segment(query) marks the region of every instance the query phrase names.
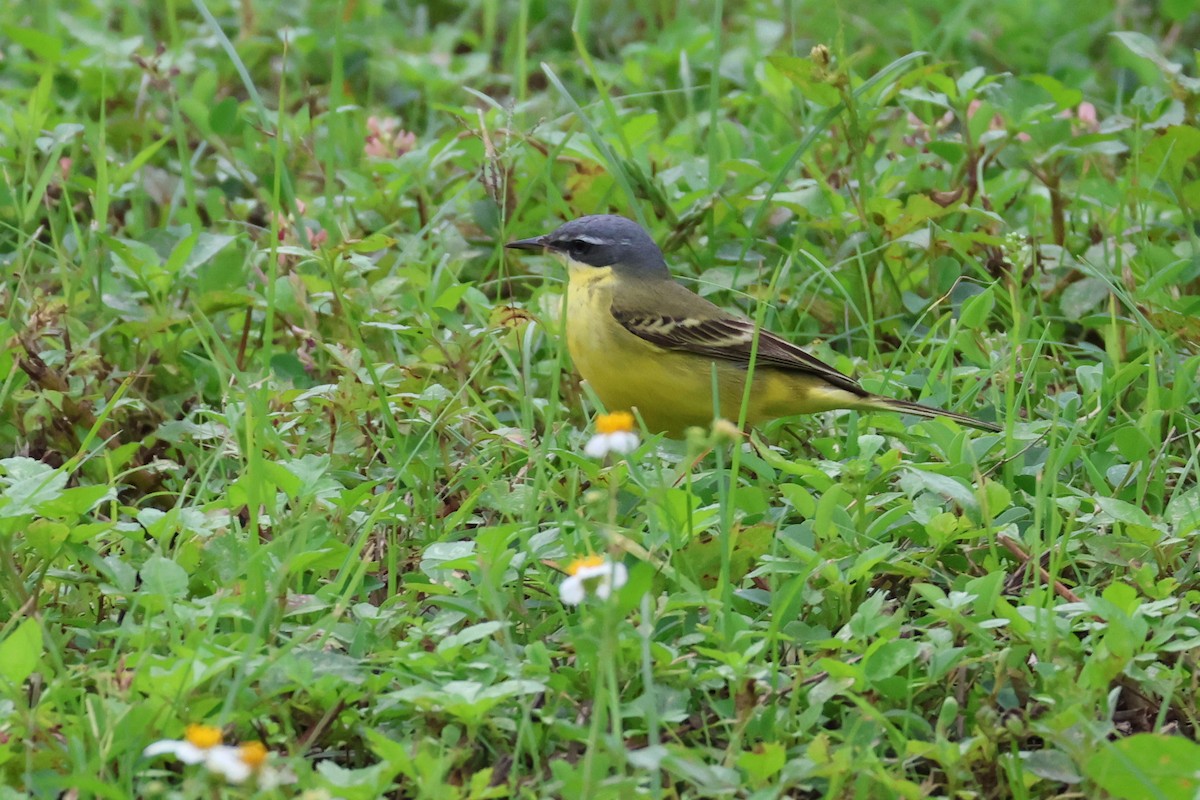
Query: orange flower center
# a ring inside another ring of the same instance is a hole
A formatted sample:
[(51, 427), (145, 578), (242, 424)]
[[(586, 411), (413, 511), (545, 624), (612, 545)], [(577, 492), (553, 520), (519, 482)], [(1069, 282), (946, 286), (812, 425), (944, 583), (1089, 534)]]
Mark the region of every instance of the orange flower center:
[(185, 741), (200, 749), (208, 749), (220, 745), (222, 741), (221, 728), (200, 724), (188, 724), (185, 733)]
[(605, 561), (604, 557), (597, 555), (590, 555), (576, 560), (567, 567), (567, 573), (572, 576), (577, 575), (582, 569), (599, 567), (604, 565)]
[(256, 769), (261, 767), (266, 760), (268, 754), (268, 750), (263, 743), (256, 741), (252, 741), (240, 745), (239, 750), (240, 759), (246, 764), (252, 768)]
[(596, 429), (599, 434), (611, 434), (621, 432), (633, 432), (635, 423), (633, 415), (625, 410), (611, 413), (598, 415), (595, 422)]

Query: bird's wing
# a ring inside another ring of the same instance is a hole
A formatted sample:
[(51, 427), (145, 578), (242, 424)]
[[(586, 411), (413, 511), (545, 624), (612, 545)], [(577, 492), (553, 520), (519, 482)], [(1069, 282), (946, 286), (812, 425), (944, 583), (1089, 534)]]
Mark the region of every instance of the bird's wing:
[(757, 334), (756, 365), (804, 373), (817, 377), (836, 387), (864, 397), (869, 394), (857, 382), (791, 343), (764, 329), (757, 329), (752, 321), (725, 314), (705, 317), (675, 317), (659, 314), (622, 311), (614, 307), (611, 314), (629, 332), (655, 345), (672, 350), (685, 351), (748, 366)]

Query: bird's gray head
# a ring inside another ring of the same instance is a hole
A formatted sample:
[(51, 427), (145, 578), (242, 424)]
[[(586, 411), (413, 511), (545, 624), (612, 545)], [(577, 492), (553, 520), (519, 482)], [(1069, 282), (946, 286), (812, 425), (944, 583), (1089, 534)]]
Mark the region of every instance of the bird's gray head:
[(634, 221), (618, 215), (589, 215), (567, 222), (548, 235), (507, 243), (507, 248), (529, 250), (547, 250), (567, 263), (593, 267), (609, 267), (628, 276), (645, 277), (670, 276), (661, 251), (646, 231)]

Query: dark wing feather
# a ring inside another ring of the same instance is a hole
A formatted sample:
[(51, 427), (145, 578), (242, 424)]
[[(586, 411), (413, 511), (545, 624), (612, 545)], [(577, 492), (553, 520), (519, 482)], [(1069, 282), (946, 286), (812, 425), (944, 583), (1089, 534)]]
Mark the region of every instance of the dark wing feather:
[[(613, 308), (612, 315), (629, 332), (655, 345), (672, 350), (681, 350), (731, 362), (744, 366), (749, 366), (756, 331), (754, 323), (748, 320), (730, 316), (699, 318), (675, 318), (654, 314), (626, 312)], [(870, 395), (857, 382), (791, 343), (764, 329), (757, 329), (756, 365), (804, 373), (817, 377), (836, 387), (863, 397)]]

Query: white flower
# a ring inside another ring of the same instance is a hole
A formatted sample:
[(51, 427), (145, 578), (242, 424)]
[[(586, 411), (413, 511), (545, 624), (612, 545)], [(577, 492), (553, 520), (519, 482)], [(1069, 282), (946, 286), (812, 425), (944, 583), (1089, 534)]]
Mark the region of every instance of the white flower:
[(603, 600), (611, 596), (612, 592), (624, 586), (628, 579), (628, 572), (625, 566), (618, 562), (612, 562), (599, 555), (592, 555), (575, 561), (567, 567), (568, 577), (560, 584), (560, 598), (564, 604), (579, 605), (589, 593)]
[(147, 757), (169, 754), (186, 764), (202, 764), (210, 771), (223, 777), (231, 783), (241, 783), (262, 767), (269, 753), (261, 742), (248, 742), (236, 747), (221, 744), (221, 730), (213, 726), (193, 724), (187, 727), (184, 740), (159, 740), (144, 748), (143, 755)]
[(587, 443), (584, 448), (585, 455), (596, 458), (603, 458), (611, 452), (622, 454), (630, 452), (638, 447), (639, 439), (634, 430), (634, 416), (628, 412), (619, 411), (614, 413), (598, 415), (595, 425), (597, 432)]

